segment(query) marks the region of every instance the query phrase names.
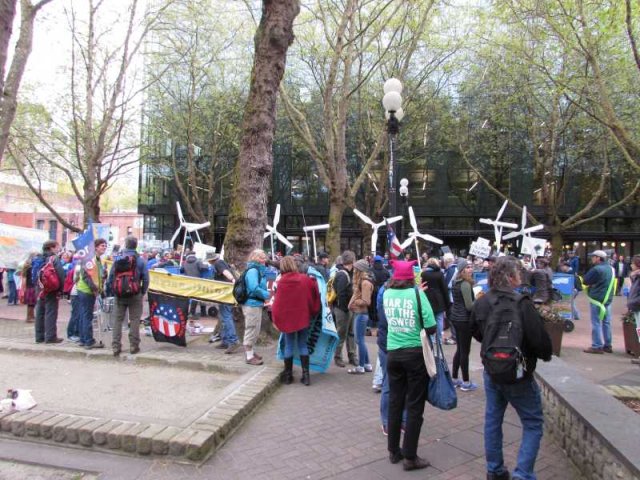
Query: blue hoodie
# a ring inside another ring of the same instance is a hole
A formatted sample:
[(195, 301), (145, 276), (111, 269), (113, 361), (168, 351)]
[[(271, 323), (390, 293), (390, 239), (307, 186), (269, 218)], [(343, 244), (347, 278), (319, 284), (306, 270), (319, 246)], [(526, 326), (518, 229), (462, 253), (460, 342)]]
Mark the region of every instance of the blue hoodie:
[(243, 304), (250, 307), (261, 307), (264, 305), (264, 301), (269, 299), (269, 293), (267, 289), (266, 266), (260, 263), (251, 261), (247, 265), (247, 270), (245, 278), (246, 287), (249, 294), (249, 299)]

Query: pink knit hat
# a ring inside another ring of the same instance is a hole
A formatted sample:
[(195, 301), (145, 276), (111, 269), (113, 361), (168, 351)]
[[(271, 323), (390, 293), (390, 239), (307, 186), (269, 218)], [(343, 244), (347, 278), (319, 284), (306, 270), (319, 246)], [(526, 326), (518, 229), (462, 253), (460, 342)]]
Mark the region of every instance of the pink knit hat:
[(411, 261), (392, 260), (391, 265), (393, 269), (393, 274), (392, 278), (395, 280), (412, 280), (415, 278), (414, 275), (413, 267), (416, 263), (415, 260)]

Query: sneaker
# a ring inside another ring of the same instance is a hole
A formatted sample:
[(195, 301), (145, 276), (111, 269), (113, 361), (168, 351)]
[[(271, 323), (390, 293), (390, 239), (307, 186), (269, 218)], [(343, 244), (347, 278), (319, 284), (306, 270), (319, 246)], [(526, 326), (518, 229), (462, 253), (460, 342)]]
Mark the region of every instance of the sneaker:
[(342, 358), (336, 357), (335, 356), (334, 361), (335, 365), (341, 368), (344, 368), (346, 365)]
[(456, 345), (456, 341), (454, 339), (450, 338), (447, 338), (444, 340), (444, 344), (447, 345)]
[(640, 359), (631, 359), (631, 363), (633, 364), (640, 365)]
[(353, 374), (360, 375), (365, 373), (365, 371), (364, 367), (356, 366), (358, 367), (353, 368), (349, 368), (347, 371), (348, 374)]
[(78, 336), (69, 336), (68, 339), (70, 341), (76, 343), (80, 341), (80, 337)]
[(58, 344), (63, 342), (63, 339), (61, 338), (52, 338), (54, 339), (46, 340), (43, 342), (46, 344)]
[(258, 366), (263, 364), (263, 361), (258, 359), (255, 355), (249, 360), (246, 360), (246, 363), (250, 365)]
[(382, 425), (381, 426), (382, 433), (385, 437), (388, 436), (388, 431), (386, 426)]
[(590, 347), (583, 350), (584, 353), (597, 354), (603, 354), (603, 349), (599, 348)]
[(604, 346), (602, 350), (604, 351), (602, 352), (609, 353), (613, 353), (612, 346)]
[(224, 350), (225, 350), (230, 347), (229, 346), (229, 345), (224, 343), (220, 343), (220, 344), (213, 348)]
[(85, 346), (85, 349), (89, 350), (94, 349), (100, 349), (104, 348), (104, 344), (95, 342), (91, 344)]
[(477, 384), (476, 384), (472, 382), (463, 382), (459, 387), (461, 391), (473, 391), (477, 389), (478, 388)]
[(216, 335), (211, 335), (208, 341), (209, 343), (213, 343), (221, 341), (221, 336), (218, 334), (214, 334)]
[(262, 359), (264, 358), (260, 355), (254, 352), (253, 356), (260, 361), (264, 360)]
[(381, 393), (382, 387), (382, 385), (374, 384), (373, 386), (372, 384), (372, 389), (374, 392), (375, 393)]
[(488, 480), (509, 480), (511, 479), (510, 475), (508, 471), (504, 471), (504, 472), (497, 474), (499, 473), (489, 473), (488, 471), (486, 478)]
[(463, 383), (464, 382), (460, 379), (458, 379), (454, 378), (453, 380), (452, 378), (452, 382), (455, 388), (459, 388)]
[[(238, 343), (234, 343), (236, 344), (229, 345), (227, 349), (223, 352), (226, 354), (231, 354), (235, 353), (239, 350), (240, 346), (240, 344)], [(256, 357), (259, 360), (263, 360), (260, 358)], [(254, 356), (255, 357), (255, 353)]]
[(371, 364), (365, 364), (364, 367), (365, 372), (372, 372), (373, 370), (373, 368)]

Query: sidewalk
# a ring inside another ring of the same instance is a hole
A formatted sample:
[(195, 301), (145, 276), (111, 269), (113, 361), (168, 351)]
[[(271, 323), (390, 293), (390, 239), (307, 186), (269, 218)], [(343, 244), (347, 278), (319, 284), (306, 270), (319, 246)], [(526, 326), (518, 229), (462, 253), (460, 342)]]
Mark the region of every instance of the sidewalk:
[[(0, 442), (1, 457), (101, 474), (99, 478), (111, 478), (156, 480), (181, 478), (234, 479), (258, 478), (263, 479), (335, 478), (350, 479), (410, 478), (459, 479), (485, 479), (482, 432), (483, 425), (484, 395), (481, 388), (474, 392), (460, 392), (458, 408), (450, 412), (437, 411), (427, 404), (418, 453), (432, 461), (432, 467), (421, 473), (403, 471), (401, 466), (388, 464), (386, 442), (379, 425), (379, 396), (371, 391), (371, 375), (352, 376), (333, 365), (326, 375), (312, 374), (312, 385), (306, 388), (299, 383), (299, 369), (294, 385), (281, 387), (209, 460), (199, 467), (176, 464), (163, 459), (132, 458), (81, 450), (55, 455), (61, 448), (38, 445), (25, 449), (12, 442)], [(595, 383), (606, 385), (640, 385), (640, 367), (631, 364), (623, 349), (620, 316), (624, 308), (624, 298), (616, 297), (614, 301), (614, 355), (590, 355), (582, 352), (590, 343), (590, 326), (586, 301), (581, 294), (577, 302), (584, 319), (576, 323), (576, 330), (563, 336), (562, 358)], [(580, 475), (550, 436), (544, 436), (536, 468), (539, 479), (579, 479)], [(10, 320), (0, 320), (0, 353), (16, 343), (25, 345), (33, 343), (33, 326)], [(521, 434), (518, 420), (513, 410), (508, 409), (505, 426), (505, 458), (508, 466), (513, 467)], [(210, 345), (198, 340), (179, 353), (181, 358), (201, 361), (216, 355)], [(147, 338), (142, 347), (143, 352), (154, 349), (154, 355), (170, 357), (177, 355), (173, 346), (159, 346)], [(478, 358), (479, 346), (474, 342), (471, 357), (472, 379), (480, 384), (482, 368)], [(0, 318), (23, 318), (24, 308), (1, 306)], [(68, 318), (68, 307), (61, 303), (59, 335), (64, 333), (63, 319)], [(367, 337), (370, 355), (375, 355), (375, 338)], [(278, 361), (265, 355), (266, 364), (280, 369)], [(446, 346), (446, 355), (450, 360), (456, 347)], [(108, 385), (113, 380), (106, 374), (99, 380)], [(25, 354), (22, 369), (33, 361)], [(176, 397), (170, 385), (166, 396)], [(62, 347), (37, 347), (52, 350)]]

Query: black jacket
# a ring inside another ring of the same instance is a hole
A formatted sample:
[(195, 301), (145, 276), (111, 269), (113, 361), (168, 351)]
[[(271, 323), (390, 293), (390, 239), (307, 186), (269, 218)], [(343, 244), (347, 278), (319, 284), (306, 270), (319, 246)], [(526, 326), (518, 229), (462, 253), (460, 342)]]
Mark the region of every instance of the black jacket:
[[(526, 294), (520, 303), (522, 319), (523, 338), (522, 351), (525, 357), (526, 367), (524, 378), (531, 377), (535, 370), (538, 357), (545, 361), (551, 361), (552, 349), (551, 340), (544, 327), (543, 321), (530, 298)], [(475, 301), (470, 315), (472, 333), (475, 339), (482, 343), (485, 326), (493, 304), (500, 295), (514, 295), (512, 291), (492, 290), (485, 295)], [(484, 355), (484, 346), (481, 346), (481, 359)]]
[(448, 289), (444, 274), (440, 268), (430, 266), (421, 273), (421, 282), (427, 284), (427, 289), (425, 292), (434, 313), (435, 314), (446, 311), (450, 308), (451, 304), (448, 293)]
[(335, 274), (334, 287), (337, 294), (337, 299), (334, 306), (345, 312), (348, 312), (348, 305), (353, 293), (352, 281), (353, 269), (350, 271), (341, 266), (337, 266), (338, 270)]
[(389, 279), (390, 275), (389, 271), (385, 268), (381, 261), (373, 262), (372, 273), (375, 279), (374, 285), (379, 289), (385, 282)]

